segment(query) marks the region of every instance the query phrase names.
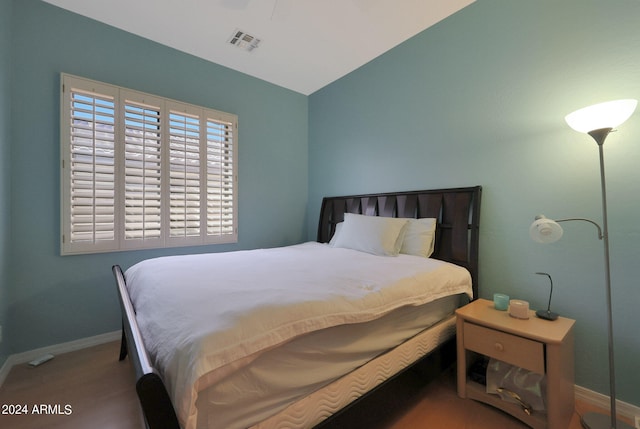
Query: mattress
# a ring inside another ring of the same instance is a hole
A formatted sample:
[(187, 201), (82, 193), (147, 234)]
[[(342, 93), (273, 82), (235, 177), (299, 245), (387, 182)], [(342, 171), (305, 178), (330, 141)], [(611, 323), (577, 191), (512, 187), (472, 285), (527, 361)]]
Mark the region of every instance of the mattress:
[(425, 330), (393, 349), (324, 387), (293, 403), (278, 413), (250, 428), (253, 429), (276, 429), (309, 428), (313, 427), (401, 371), (428, 354), (449, 339), (455, 337), (456, 327), (456, 315), (452, 315), (430, 328)]
[[(200, 393), (196, 405), (198, 412), (197, 429), (238, 429), (250, 427), (273, 416), (293, 403), (328, 385), (416, 335), (452, 316), (456, 308), (469, 300), (465, 295), (454, 295), (420, 306), (403, 307), (373, 321), (359, 324), (342, 325), (311, 333), (263, 354), (249, 365), (237, 371)], [(407, 355), (394, 362), (406, 365), (414, 361)], [(348, 382), (348, 396), (353, 397), (358, 391)], [(370, 387), (368, 382), (355, 384), (364, 387)], [(344, 396), (335, 391), (331, 398)], [(291, 416), (285, 414), (284, 427)], [(339, 401), (326, 402), (334, 404)], [(311, 402), (314, 407), (318, 404)]]
[[(418, 307), (448, 295), (472, 294), (470, 273), (463, 268), (441, 261), (413, 256), (383, 257), (347, 249), (335, 248), (325, 244), (312, 242), (281, 248), (211, 254), (166, 257), (147, 260), (133, 266), (125, 274), (127, 287), (136, 312), (136, 318), (152, 363), (161, 372), (182, 428), (193, 429), (201, 419), (196, 404), (202, 393), (251, 364), (269, 351), (315, 332), (339, 326), (372, 322), (401, 308)], [(319, 383), (326, 383), (329, 377), (324, 376)]]

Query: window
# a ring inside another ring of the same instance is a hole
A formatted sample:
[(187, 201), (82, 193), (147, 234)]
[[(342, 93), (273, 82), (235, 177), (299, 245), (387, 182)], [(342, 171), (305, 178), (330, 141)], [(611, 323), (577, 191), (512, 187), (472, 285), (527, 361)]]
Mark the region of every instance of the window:
[(61, 114), (62, 254), (92, 253), (136, 249), (170, 247), (237, 242), (237, 116), (175, 101), (69, 75), (62, 73)]

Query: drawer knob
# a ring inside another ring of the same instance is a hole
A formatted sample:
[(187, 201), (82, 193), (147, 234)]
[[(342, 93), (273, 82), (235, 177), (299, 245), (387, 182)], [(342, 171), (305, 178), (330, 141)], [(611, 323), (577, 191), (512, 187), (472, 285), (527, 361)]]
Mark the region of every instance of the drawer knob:
[(498, 351), (502, 352), (504, 350), (504, 346), (501, 343), (497, 342), (494, 345), (495, 350)]

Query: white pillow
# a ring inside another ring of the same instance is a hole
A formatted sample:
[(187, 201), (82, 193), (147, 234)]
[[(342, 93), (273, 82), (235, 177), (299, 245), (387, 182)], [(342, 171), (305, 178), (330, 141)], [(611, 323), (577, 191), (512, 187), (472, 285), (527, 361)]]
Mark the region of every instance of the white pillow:
[(340, 222), (335, 225), (335, 229), (334, 234), (331, 239), (329, 243), (331, 246), (335, 246), (335, 243), (339, 234), (340, 234), (343, 224), (343, 222)]
[(434, 249), (436, 222), (436, 218), (422, 218), (418, 219), (409, 219), (406, 229), (400, 253), (424, 257), (428, 258), (433, 253)]
[(371, 216), (345, 213), (344, 217), (344, 221), (337, 236), (333, 245), (336, 247), (348, 248), (378, 255), (387, 256), (397, 256), (401, 248), (408, 219)]

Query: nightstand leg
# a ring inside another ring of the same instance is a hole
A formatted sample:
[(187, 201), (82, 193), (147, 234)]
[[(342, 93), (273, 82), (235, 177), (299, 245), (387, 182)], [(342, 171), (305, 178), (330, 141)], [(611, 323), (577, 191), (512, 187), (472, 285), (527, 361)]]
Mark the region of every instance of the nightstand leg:
[(457, 332), (456, 336), (457, 352), (457, 388), (458, 396), (462, 398), (466, 398), (466, 390), (467, 358), (467, 353), (464, 348), (463, 325), (464, 321), (459, 316), (457, 319)]

